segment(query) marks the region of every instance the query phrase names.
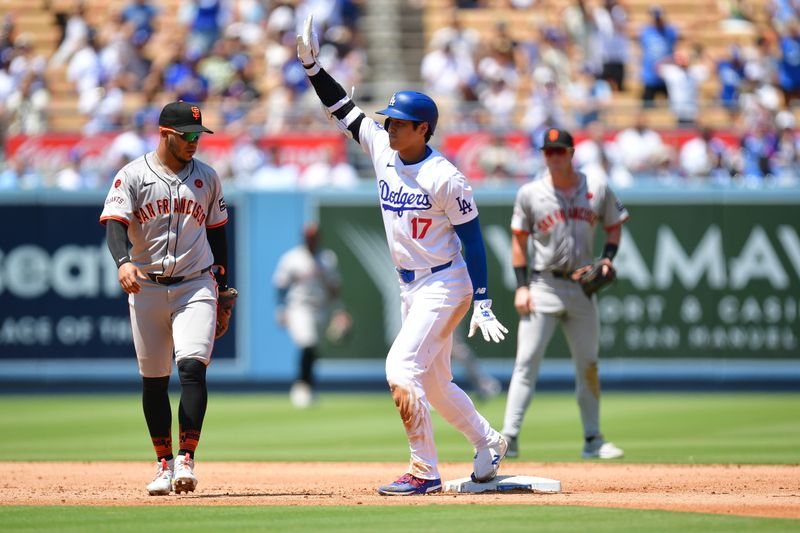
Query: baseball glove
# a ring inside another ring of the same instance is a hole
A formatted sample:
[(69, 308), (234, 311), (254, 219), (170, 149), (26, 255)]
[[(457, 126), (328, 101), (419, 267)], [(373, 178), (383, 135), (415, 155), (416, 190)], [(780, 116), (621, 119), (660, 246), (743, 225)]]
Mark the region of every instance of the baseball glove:
[(233, 309), (239, 293), (235, 288), (230, 287), (225, 290), (220, 292), (218, 298), (216, 328), (215, 339), (218, 339), (226, 333), (229, 327)]
[[(594, 294), (614, 281), (616, 277), (615, 269), (608, 262), (600, 261), (596, 261), (584, 272), (580, 276), (577, 280), (586, 296), (590, 298)], [(608, 266), (606, 274), (603, 273), (603, 266)]]

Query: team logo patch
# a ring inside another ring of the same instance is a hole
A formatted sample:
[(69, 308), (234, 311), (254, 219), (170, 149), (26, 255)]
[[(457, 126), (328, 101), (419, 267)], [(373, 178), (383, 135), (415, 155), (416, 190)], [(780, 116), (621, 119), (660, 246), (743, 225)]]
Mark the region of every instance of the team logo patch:
[(114, 183), (114, 188), (118, 188), (121, 184), (121, 179), (117, 179)]
[(591, 200), (593, 197), (593, 193), (591, 192), (587, 192), (586, 196), (586, 200), (587, 199)]
[(559, 133), (557, 129), (551, 129), (548, 134), (549, 138), (549, 140), (553, 141), (557, 141)]
[(200, 121), (201, 117), (201, 113), (199, 108), (196, 106), (192, 106), (191, 109), (192, 114), (194, 119), (198, 121)]
[(203, 183), (200, 179), (196, 179), (194, 182), (194, 185), (199, 189), (203, 187)]
[(222, 211), (226, 211), (227, 207), (227, 206), (223, 197), (219, 201), (219, 209), (222, 213)]

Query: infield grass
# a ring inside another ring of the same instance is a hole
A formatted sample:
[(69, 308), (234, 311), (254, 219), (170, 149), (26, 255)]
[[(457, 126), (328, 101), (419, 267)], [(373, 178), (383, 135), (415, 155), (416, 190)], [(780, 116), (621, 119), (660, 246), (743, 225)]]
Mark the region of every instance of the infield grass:
[(314, 531), (337, 532), (388, 531), (501, 532), (521, 532), (562, 533), (566, 532), (625, 533), (679, 531), (683, 533), (730, 532), (796, 532), (799, 524), (796, 520), (722, 516), (708, 514), (590, 508), (558, 506), (416, 506), (332, 507), (193, 507), (189, 513), (170, 507), (0, 507), (0, 529), (19, 531), (25, 530), (74, 532), (97, 531), (112, 531), (116, 533), (148, 531)]
[[(601, 419), (606, 436), (625, 449), (625, 463), (683, 463), (800, 464), (800, 394), (652, 394), (610, 393), (603, 396)], [(408, 454), (405, 433), (389, 393), (358, 394), (323, 393), (312, 410), (293, 410), (285, 394), (217, 394), (212, 388), (199, 451), (205, 461), (404, 461)], [(138, 394), (105, 395), (0, 396), (0, 460), (40, 461), (117, 460), (151, 461), (152, 452)], [(537, 394), (528, 412), (520, 438), (521, 460), (544, 462), (566, 462), (579, 460), (582, 438), (578, 409), (572, 394)], [(469, 461), (471, 450), (464, 437), (437, 416), (433, 417), (441, 461)], [(495, 428), (501, 428), (506, 397), (502, 396), (477, 406)], [(173, 423), (177, 426), (177, 393), (173, 393)]]

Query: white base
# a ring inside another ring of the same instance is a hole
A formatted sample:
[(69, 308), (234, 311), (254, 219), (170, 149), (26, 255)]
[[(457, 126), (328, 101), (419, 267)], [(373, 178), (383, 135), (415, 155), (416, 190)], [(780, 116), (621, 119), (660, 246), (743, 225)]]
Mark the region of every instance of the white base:
[(468, 477), (445, 482), (444, 492), (468, 493), (499, 492), (514, 490), (548, 493), (557, 493), (561, 491), (561, 483), (557, 480), (546, 478), (530, 476), (497, 476), (494, 480), (484, 483), (478, 483), (474, 482)]

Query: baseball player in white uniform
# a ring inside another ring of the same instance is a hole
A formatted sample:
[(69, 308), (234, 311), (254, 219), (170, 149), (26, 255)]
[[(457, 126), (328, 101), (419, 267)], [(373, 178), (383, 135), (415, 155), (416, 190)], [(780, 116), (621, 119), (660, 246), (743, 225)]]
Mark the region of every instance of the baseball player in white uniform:
[(318, 355), (317, 348), (327, 327), (335, 317), (347, 316), (339, 319), (349, 320), (349, 315), (344, 309), (340, 299), (341, 281), (336, 254), (332, 250), (319, 248), (319, 229), (317, 224), (309, 223), (303, 228), (304, 243), (294, 247), (281, 256), (273, 276), (273, 283), (278, 292), (277, 321), (286, 328), (294, 343), (301, 350), (298, 377), (290, 391), (290, 399), (296, 408), (308, 408), (313, 402), (314, 373), (313, 368)]
[[(515, 306), (520, 316), (516, 360), (508, 393), (503, 432), (509, 443), (508, 457), (518, 457), (518, 438), (525, 412), (531, 401), (541, 362), (548, 344), (558, 323), (563, 327), (576, 371), (575, 387), (585, 439), (582, 457), (608, 459), (622, 457), (623, 451), (604, 439), (599, 426), (600, 387), (598, 373), (598, 343), (599, 325), (596, 297), (586, 297), (577, 280), (594, 258), (592, 251), (596, 225), (602, 225), (606, 233), (606, 242), (603, 254), (603, 269), (610, 268), (620, 240), (621, 226), (630, 216), (604, 179), (587, 177), (573, 168), (574, 141), (567, 131), (551, 129), (545, 133), (543, 147), (547, 167), (540, 176), (520, 188), (515, 201), (512, 219), (512, 263), (517, 279)], [(528, 271), (528, 238), (533, 237), (532, 271)]]
[(420, 93), (405, 90), (394, 94), (387, 108), (377, 112), (387, 117), (384, 127), (364, 115), (343, 89), (315, 60), (319, 46), (310, 15), (305, 22), (303, 35), (297, 35), (298, 55), (316, 93), (339, 129), (357, 142), (371, 158), (376, 173), (379, 201), (391, 257), (396, 267), (401, 295), (402, 326), (387, 356), (386, 371), (388, 384), (406, 430), (411, 456), (407, 472), (394, 482), (380, 487), (377, 491), (383, 495), (415, 495), (442, 491), (429, 404), (468, 439), (475, 449), (472, 478), (481, 483), (494, 478), (507, 449), (507, 442), (477, 411), (467, 394), (452, 381), (451, 356), (453, 331), (475, 300), (469, 335), (480, 329), (486, 341), (500, 342), (507, 331), (494, 316), (487, 290), (486, 259), (477, 211), (471, 188), (462, 174), (438, 152), (426, 145), (437, 125), (438, 111), (432, 99)]
[[(194, 453), (199, 440), (207, 403), (206, 368), (210, 362), (216, 331), (217, 293), (226, 289), (227, 244), (224, 226), (228, 219), (220, 180), (212, 167), (193, 158), (201, 133), (213, 133), (202, 125), (200, 108), (185, 102), (172, 102), (163, 108), (159, 117), (160, 141), (157, 149), (130, 162), (116, 174), (99, 221), (106, 225), (108, 247), (118, 267), (119, 283), (128, 296), (134, 344), (143, 385), (143, 410), (157, 458), (157, 476), (146, 488), (151, 495), (167, 495), (174, 489), (176, 493), (194, 491), (197, 481), (194, 472)], [(181, 384), (179, 452), (173, 457), (171, 429), (172, 419), (168, 389), (174, 353)], [(218, 266), (212, 274), (212, 265)]]

